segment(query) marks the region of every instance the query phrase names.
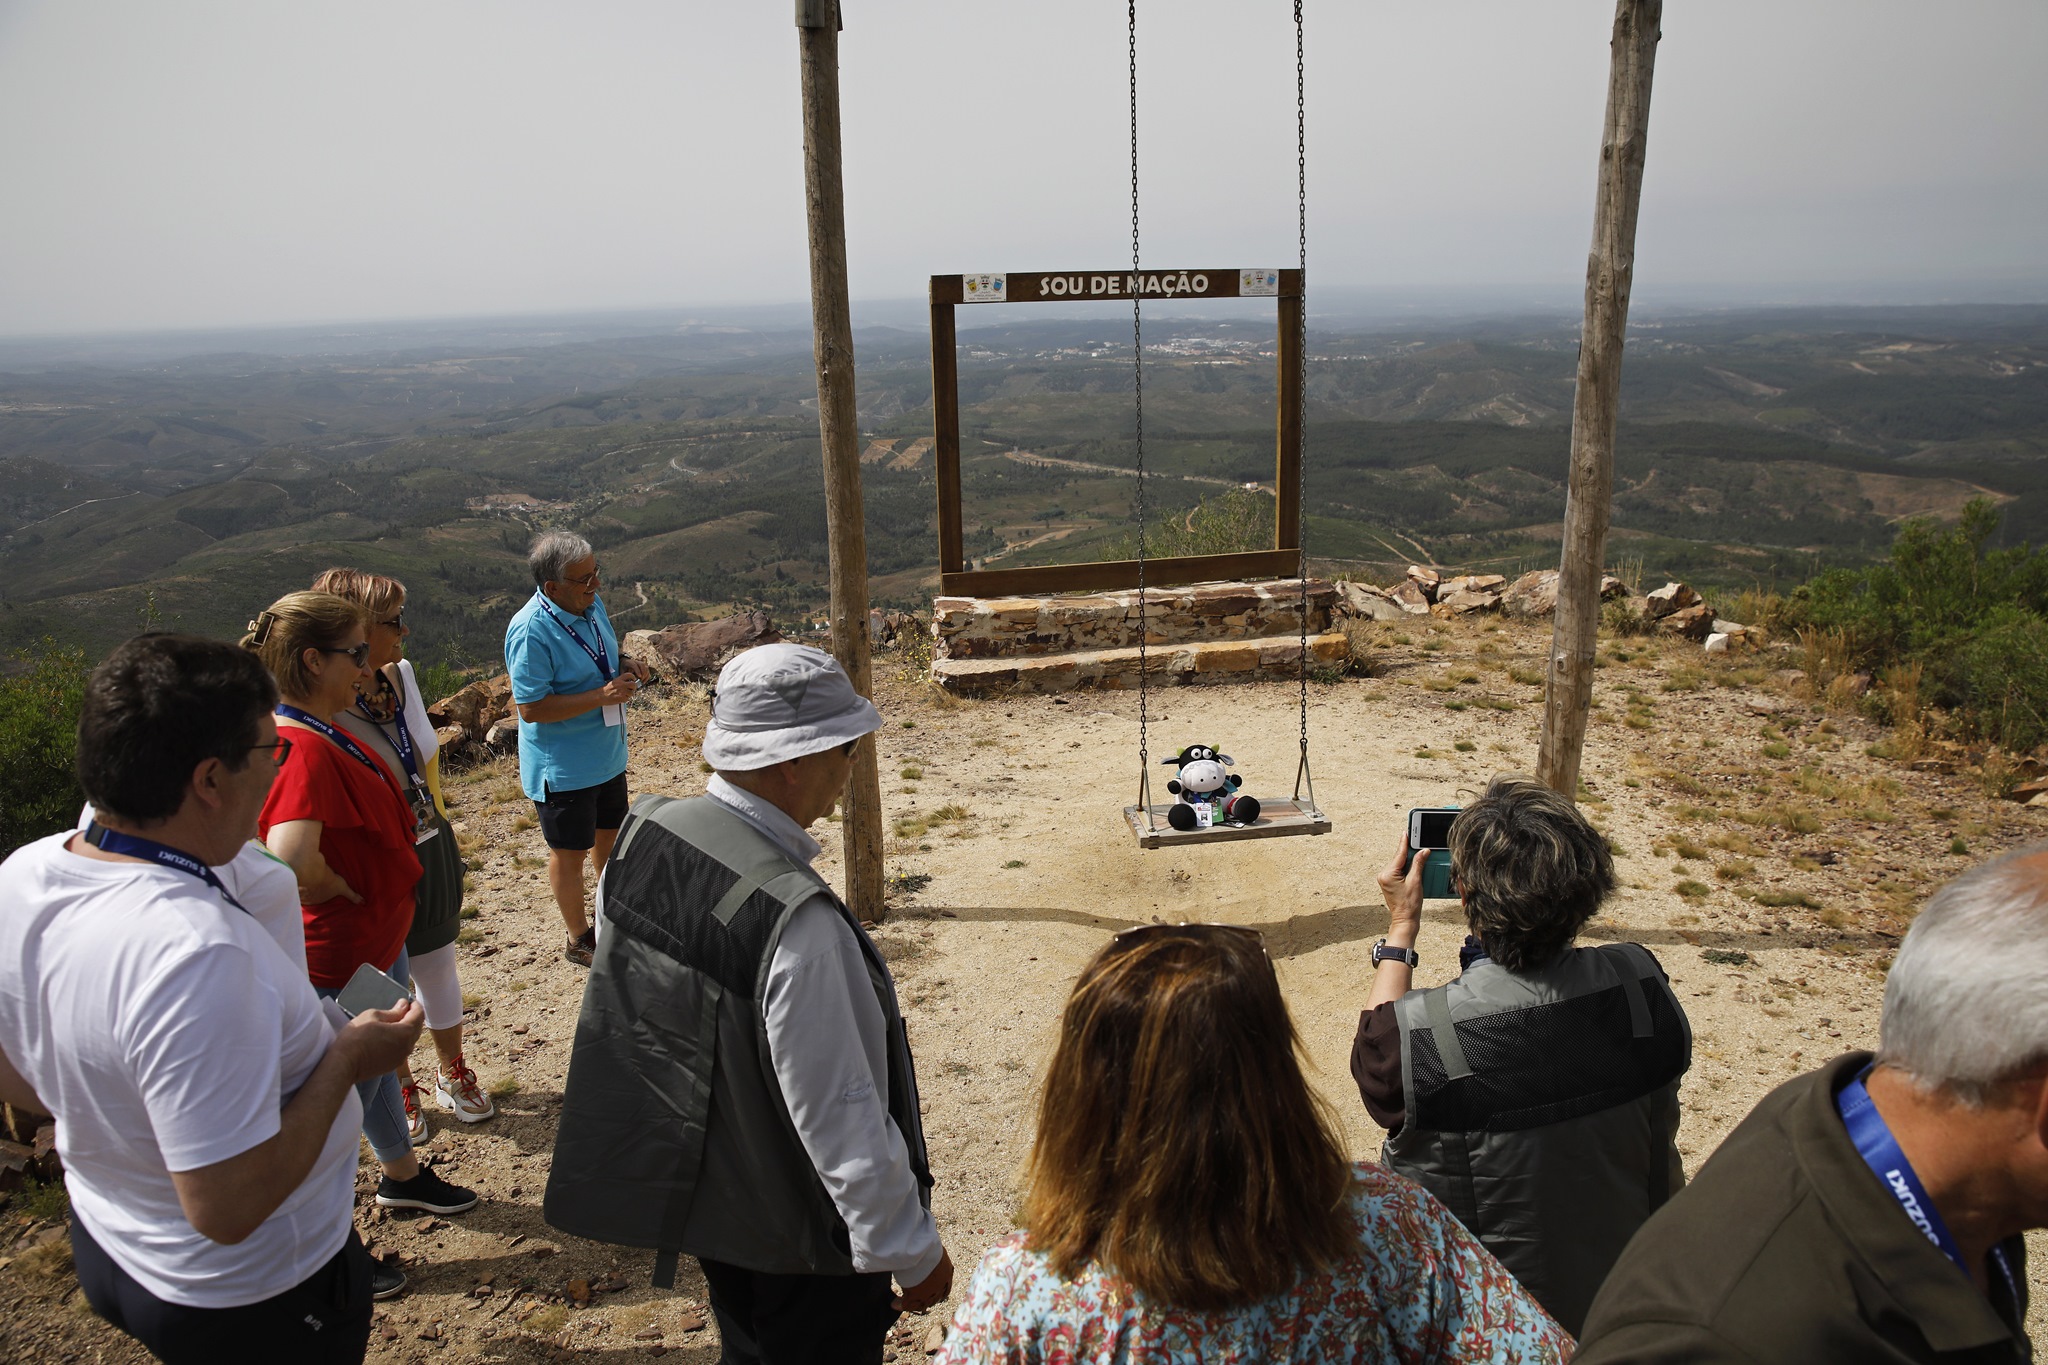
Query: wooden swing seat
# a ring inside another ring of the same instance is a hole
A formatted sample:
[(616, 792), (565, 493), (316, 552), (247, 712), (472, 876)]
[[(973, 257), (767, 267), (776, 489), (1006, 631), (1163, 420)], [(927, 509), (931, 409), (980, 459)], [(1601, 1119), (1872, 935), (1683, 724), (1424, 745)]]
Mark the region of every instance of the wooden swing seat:
[(1260, 817), (1250, 824), (1215, 826), (1184, 831), (1175, 829), (1167, 822), (1171, 804), (1151, 806), (1149, 823), (1146, 810), (1136, 805), (1124, 807), (1124, 815), (1141, 848), (1149, 849), (1182, 845), (1328, 833), (1333, 825), (1320, 810), (1295, 798), (1260, 798)]

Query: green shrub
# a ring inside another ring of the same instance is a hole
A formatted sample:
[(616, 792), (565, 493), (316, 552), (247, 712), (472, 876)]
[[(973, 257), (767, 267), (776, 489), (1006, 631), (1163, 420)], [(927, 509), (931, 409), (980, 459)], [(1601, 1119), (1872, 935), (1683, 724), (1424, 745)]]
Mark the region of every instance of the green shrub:
[(1989, 614), (1953, 659), (1940, 691), (1949, 694), (1982, 734), (2016, 751), (2029, 749), (2048, 738), (2048, 619), (2018, 606), (2008, 606)]
[(1618, 597), (1604, 604), (1601, 613), (1601, 626), (1608, 635), (1619, 637), (1631, 637), (1652, 634), (1656, 623), (1637, 608), (1634, 601), (1627, 597)]
[(431, 706), (456, 692), (473, 680), (473, 670), (459, 648), (433, 663), (414, 662), (415, 679), (424, 704)]
[(2048, 554), (2026, 546), (1987, 549), (2000, 518), (1989, 499), (1970, 502), (1958, 524), (1947, 528), (1920, 518), (1901, 527), (1888, 560), (1866, 568), (1830, 570), (1796, 591), (1789, 608), (1811, 624), (1814, 638), (1826, 631), (1843, 640), (1856, 665), (1877, 673), (1917, 666), (1915, 698), (1953, 711), (1967, 732), (2020, 751), (2048, 740)]
[(89, 663), (82, 649), (61, 648), (47, 638), (40, 648), (16, 655), (24, 670), (0, 681), (0, 857), (36, 838), (71, 826), (84, 799), (74, 772), (76, 728)]

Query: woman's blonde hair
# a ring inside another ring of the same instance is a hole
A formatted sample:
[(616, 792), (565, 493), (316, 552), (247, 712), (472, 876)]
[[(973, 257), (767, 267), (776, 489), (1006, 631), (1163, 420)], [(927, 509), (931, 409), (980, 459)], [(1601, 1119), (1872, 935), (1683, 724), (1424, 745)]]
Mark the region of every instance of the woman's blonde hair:
[(356, 629), (367, 629), (368, 611), (363, 605), (332, 593), (306, 591), (286, 594), (252, 619), (240, 644), (255, 653), (271, 673), (284, 697), (307, 697), (314, 691), (314, 680), (303, 655), (306, 648), (335, 649)]
[(351, 568), (335, 567), (322, 572), (311, 584), (310, 591), (335, 595), (360, 604), (370, 612), (372, 618), (383, 617), (399, 607), (407, 597), (405, 586), (394, 578)]

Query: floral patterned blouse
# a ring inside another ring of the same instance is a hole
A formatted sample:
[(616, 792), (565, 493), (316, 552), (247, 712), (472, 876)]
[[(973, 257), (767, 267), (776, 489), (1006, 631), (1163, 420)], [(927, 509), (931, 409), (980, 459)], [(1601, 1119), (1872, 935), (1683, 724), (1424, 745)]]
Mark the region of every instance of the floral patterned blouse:
[(1146, 1303), (1113, 1276), (1092, 1265), (1071, 1281), (1056, 1275), (1044, 1256), (1026, 1248), (1024, 1232), (1014, 1231), (984, 1252), (939, 1356), (942, 1365), (1193, 1365), (1237, 1365), (1241, 1362), (1402, 1362), (1489, 1362), (1495, 1365), (1555, 1365), (1571, 1356), (1573, 1340), (1451, 1214), (1421, 1187), (1375, 1164), (1359, 1163), (1349, 1204), (1358, 1232), (1358, 1254), (1347, 1263), (1307, 1277), (1280, 1295), (1239, 1308), (1199, 1312)]

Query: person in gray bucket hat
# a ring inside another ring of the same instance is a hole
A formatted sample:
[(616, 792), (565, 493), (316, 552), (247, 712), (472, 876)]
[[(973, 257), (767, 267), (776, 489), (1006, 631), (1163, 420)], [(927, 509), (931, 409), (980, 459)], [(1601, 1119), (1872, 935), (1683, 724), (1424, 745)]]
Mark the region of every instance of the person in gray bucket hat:
[(930, 1210), (928, 1165), (912, 1062), (891, 976), (880, 954), (842, 901), (810, 866), (821, 849), (805, 828), (830, 811), (844, 790), (857, 745), (882, 719), (831, 657), (809, 646), (773, 643), (738, 654), (721, 672), (701, 749), (716, 771), (703, 798), (642, 797), (633, 804), (598, 890), (599, 940), (576, 1034), (544, 1209), (550, 1224), (584, 1238), (655, 1249), (654, 1285), (670, 1287), (680, 1254), (699, 1259), (727, 1362), (880, 1362), (885, 1334), (899, 1312), (930, 1308), (950, 1295), (953, 1270)]

